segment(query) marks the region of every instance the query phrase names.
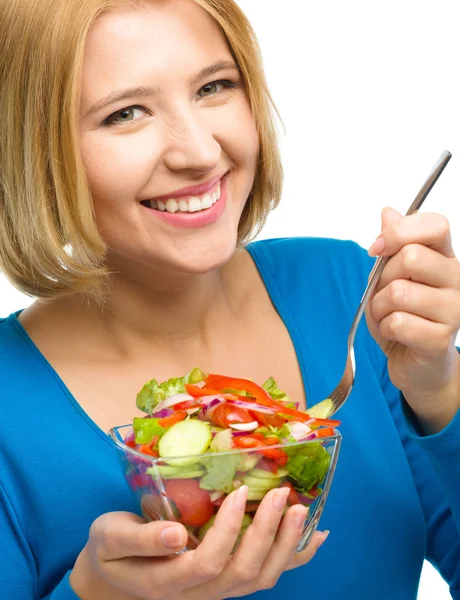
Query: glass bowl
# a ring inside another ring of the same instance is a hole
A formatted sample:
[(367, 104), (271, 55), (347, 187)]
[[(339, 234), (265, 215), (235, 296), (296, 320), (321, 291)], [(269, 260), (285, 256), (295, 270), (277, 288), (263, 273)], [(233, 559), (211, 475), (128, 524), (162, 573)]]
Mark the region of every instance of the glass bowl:
[[(332, 481), (341, 444), (341, 435), (335, 428), (333, 436), (269, 446), (270, 450), (282, 449), (290, 458), (286, 466), (279, 466), (269, 456), (268, 448), (237, 449), (221, 452), (210, 452), (199, 455), (169, 458), (158, 458), (141, 453), (127, 445), (123, 441), (134, 438), (131, 424), (110, 428), (109, 435), (116, 445), (125, 478), (129, 487), (138, 500), (142, 514), (146, 521), (163, 520), (180, 522), (186, 527), (189, 537), (185, 551), (196, 548), (205, 534), (224, 499), (230, 492), (244, 484), (248, 485), (248, 499), (240, 537), (252, 521), (252, 517), (262, 499), (269, 490), (286, 486), (291, 487), (287, 505), (300, 504), (307, 506), (308, 511), (301, 539), (297, 551), (303, 550), (316, 529), (325, 505)], [(298, 481), (303, 481), (302, 490), (298, 491)]]

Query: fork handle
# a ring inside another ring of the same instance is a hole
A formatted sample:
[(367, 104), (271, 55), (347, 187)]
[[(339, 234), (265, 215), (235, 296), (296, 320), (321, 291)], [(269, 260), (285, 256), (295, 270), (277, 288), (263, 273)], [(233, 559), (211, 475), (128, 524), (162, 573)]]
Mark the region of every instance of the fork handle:
[[(367, 286), (361, 300), (356, 314), (352, 324), (350, 334), (348, 340), (348, 348), (350, 349), (353, 345), (357, 328), (368, 303), (369, 299), (380, 279), (382, 273), (390, 257), (379, 257), (375, 263), (369, 277)], [(446, 150), (442, 154), (433, 168), (405, 215), (408, 216), (418, 211), (441, 174), (452, 156), (450, 152)]]

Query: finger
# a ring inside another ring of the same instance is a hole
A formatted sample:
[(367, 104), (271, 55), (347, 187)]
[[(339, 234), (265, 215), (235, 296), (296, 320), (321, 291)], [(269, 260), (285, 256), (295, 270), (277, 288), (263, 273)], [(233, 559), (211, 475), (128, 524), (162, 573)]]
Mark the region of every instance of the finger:
[(394, 312), (400, 312), (409, 313), (437, 323), (443, 323), (452, 326), (452, 332), (460, 326), (460, 290), (436, 288), (404, 279), (395, 279), (374, 296), (369, 309), (372, 318), (377, 325), (389, 315)]
[(103, 515), (94, 521), (91, 527), (90, 534), (91, 543), (95, 545), (96, 551), (100, 560), (110, 561), (131, 556), (166, 556), (176, 553), (185, 547), (188, 537), (185, 527), (177, 523), (165, 521), (154, 521), (147, 524), (140, 516), (127, 512), (112, 512)]
[(105, 565), (109, 577), (122, 589), (129, 592), (135, 584), (137, 595), (160, 599), (180, 592), (181, 596), (186, 598), (187, 588), (191, 588), (218, 576), (226, 566), (240, 530), (247, 494), (247, 485), (227, 496), (218, 512), (214, 523), (197, 549), (168, 559), (154, 559), (131, 557), (117, 561), (113, 561)]
[(198, 572), (205, 564), (205, 576), (203, 580), (218, 576), (222, 571), (229, 560), (233, 549), (238, 538), (241, 527), (245, 509), (248, 490), (247, 486), (243, 486), (228, 496), (220, 508), (213, 525), (206, 534), (199, 547), (194, 551), (193, 556)]
[(456, 258), (448, 258), (436, 251), (420, 244), (410, 244), (405, 246), (393, 256), (389, 260), (384, 269), (377, 287), (377, 291), (382, 289), (392, 281), (396, 279), (409, 279), (413, 281), (426, 284), (436, 288), (449, 287), (460, 289), (460, 264)]
[(380, 331), (382, 336), (388, 340), (400, 343), (416, 352), (422, 356), (434, 358), (444, 354), (453, 344), (454, 333), (451, 326), (439, 323), (435, 323), (418, 316), (404, 312), (393, 312), (380, 322)]
[(329, 531), (320, 532), (316, 531), (313, 536), (311, 540), (305, 549), (301, 552), (296, 553), (287, 566), (285, 570), (291, 570), (303, 565), (309, 562), (313, 557), (319, 549), (325, 542), (329, 535)]
[[(263, 589), (273, 587), (277, 582), (281, 575), (294, 558), (299, 543), (303, 532), (307, 511), (306, 507), (299, 505), (290, 507), (283, 520), (277, 536), (265, 561), (257, 582), (258, 587)], [(316, 550), (310, 543), (307, 548), (312, 549), (311, 556), (306, 553), (306, 561), (310, 560)]]
[(253, 581), (257, 578), (266, 558), (269, 553), (274, 541), (283, 516), (283, 511), (285, 507), (290, 490), (286, 488), (272, 490), (266, 494), (256, 513), (252, 524), (246, 531), (236, 552), (233, 556), (230, 566), (222, 583), (225, 590), (231, 589), (237, 585), (244, 585)]
[(403, 217), (391, 208), (385, 208), (382, 212), (382, 219), (383, 225), (381, 233), (369, 250), (369, 255), (391, 256), (395, 254), (404, 246), (415, 243), (427, 246), (450, 258), (455, 256), (452, 245), (449, 221), (442, 215), (431, 213), (417, 213), (409, 216)]

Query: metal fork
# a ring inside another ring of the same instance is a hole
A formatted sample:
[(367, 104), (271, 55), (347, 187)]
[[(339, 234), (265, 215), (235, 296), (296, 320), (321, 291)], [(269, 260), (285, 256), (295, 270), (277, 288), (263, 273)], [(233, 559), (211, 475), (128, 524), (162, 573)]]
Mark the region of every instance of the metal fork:
[[(355, 365), (354, 342), (357, 328), (368, 303), (370, 297), (378, 283), (381, 275), (390, 257), (379, 257), (374, 266), (369, 276), (368, 284), (363, 295), (352, 324), (348, 338), (348, 353), (344, 373), (336, 388), (325, 398), (333, 401), (327, 415), (328, 417), (332, 416), (345, 402), (351, 393), (354, 383), (356, 366)], [(410, 215), (418, 211), (452, 156), (450, 152), (444, 151), (428, 177), (407, 212), (406, 216)]]

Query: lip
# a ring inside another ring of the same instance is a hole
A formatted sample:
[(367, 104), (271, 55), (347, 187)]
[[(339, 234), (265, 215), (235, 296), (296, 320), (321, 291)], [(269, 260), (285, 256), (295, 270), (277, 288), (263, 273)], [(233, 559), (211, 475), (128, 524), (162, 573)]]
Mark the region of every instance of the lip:
[[(143, 206), (143, 208), (153, 214), (154, 217), (174, 227), (181, 228), (199, 228), (217, 222), (224, 212), (227, 204), (228, 184), (229, 175), (227, 172), (221, 179), (221, 198), (208, 209), (192, 213), (188, 212), (183, 213), (179, 211), (175, 213), (170, 213), (166, 211), (159, 211)], [(220, 180), (215, 178), (211, 187), (207, 183), (209, 189)], [(166, 197), (171, 199), (171, 196)]]
[[(215, 186), (219, 180), (221, 180), (226, 174), (222, 174), (215, 177), (208, 181), (196, 186), (188, 186), (167, 194), (146, 199), (147, 200), (163, 201), (172, 198), (177, 198), (193, 196), (200, 196), (207, 192)], [(141, 201), (145, 203), (145, 200)]]

